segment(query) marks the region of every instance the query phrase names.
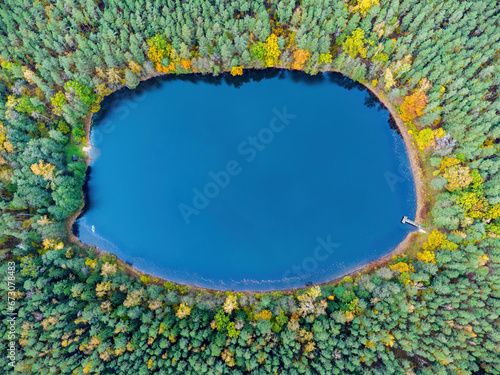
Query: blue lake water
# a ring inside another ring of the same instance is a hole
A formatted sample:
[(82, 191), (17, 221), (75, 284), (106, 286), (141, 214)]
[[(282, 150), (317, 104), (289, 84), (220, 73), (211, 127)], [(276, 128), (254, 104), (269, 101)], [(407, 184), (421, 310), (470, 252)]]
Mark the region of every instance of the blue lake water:
[(86, 206), (75, 227), (81, 241), (117, 255), (140, 270), (173, 281), (220, 289), (249, 290), (285, 289), (330, 280), (387, 254), (403, 240), (412, 228), (399, 222), (404, 214), (412, 219), (416, 212), (416, 199), (410, 165), (402, 138), (391, 123), (389, 112), (361, 86), (337, 74), (325, 74), (312, 77), (296, 72), (267, 70), (250, 72), (241, 77), (206, 77), (193, 75), (152, 80), (141, 84), (135, 91), (124, 89), (106, 99), (102, 111), (94, 118), (91, 136), (91, 167), (86, 186)]

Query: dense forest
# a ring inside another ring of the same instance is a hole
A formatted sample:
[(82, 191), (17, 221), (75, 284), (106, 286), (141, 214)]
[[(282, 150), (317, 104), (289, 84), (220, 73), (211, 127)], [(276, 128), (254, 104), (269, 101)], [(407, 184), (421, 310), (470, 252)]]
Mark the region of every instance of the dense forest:
[[(500, 72), (500, 3), (495, 0), (301, 0), (1, 0), (0, 7), (0, 246), (2, 278), (1, 372), (7, 374), (385, 374), (500, 374), (500, 163), (499, 150)], [(68, 219), (83, 205), (82, 190), (87, 168), (85, 162), (86, 128), (91, 114), (99, 111), (102, 98), (122, 87), (135, 88), (143, 80), (162, 74), (243, 74), (246, 69), (275, 68), (303, 70), (311, 75), (335, 70), (374, 89), (396, 106), (421, 156), (427, 188), (428, 226), (431, 230), (414, 256), (397, 257), (385, 266), (333, 284), (288, 292), (260, 293), (216, 292), (129, 276), (115, 257), (69, 242)]]

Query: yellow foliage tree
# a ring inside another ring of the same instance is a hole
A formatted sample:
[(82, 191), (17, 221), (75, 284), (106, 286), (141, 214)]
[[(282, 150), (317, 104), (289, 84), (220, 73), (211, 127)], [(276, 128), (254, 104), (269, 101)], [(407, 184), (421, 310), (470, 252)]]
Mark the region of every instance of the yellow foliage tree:
[(419, 91), (427, 92), (432, 86), (431, 82), (425, 77), (424, 77), (420, 79), (418, 83), (419, 87)]
[[(426, 128), (422, 130), (415, 133), (414, 132), (415, 141), (417, 145), (417, 147), (421, 150), (423, 150), (431, 146), (434, 142), (435, 138), (432, 129)], [(413, 133), (410, 129), (409, 133), (411, 134)]]
[(14, 147), (10, 141), (5, 141), (2, 146), (3, 146), (3, 147), (7, 153), (12, 153), (14, 151)]
[(108, 300), (104, 301), (103, 301), (100, 306), (103, 313), (109, 312), (111, 309), (111, 302)]
[(147, 366), (148, 370), (152, 368), (153, 362), (154, 364), (153, 358), (150, 358), (147, 363)]
[(464, 167), (459, 165), (455, 165), (446, 169), (443, 175), (447, 180), (449, 184), (445, 187), (450, 191), (454, 191), (462, 189), (468, 186), (472, 183), (474, 178), (470, 172), (470, 168), (466, 166)]
[[(297, 296), (297, 298), (300, 302), (300, 306), (298, 312), (304, 317), (305, 317), (311, 314), (317, 314), (317, 306), (316, 301), (317, 297), (321, 296), (321, 290), (319, 286), (314, 286), (301, 295)], [(318, 305), (321, 306), (321, 303)]]
[(442, 128), (438, 128), (433, 130), (435, 138), (438, 139), (436, 138), (441, 138), (445, 136), (446, 135), (446, 131)]
[(458, 205), (464, 209), (464, 215), (473, 218), (483, 218), (486, 214), (486, 210), (488, 206), (487, 199), (480, 193), (476, 191), (471, 192), (466, 192), (458, 196), (456, 201)]
[(94, 335), (91, 339), (86, 345), (82, 344), (79, 346), (79, 350), (85, 353), (86, 354), (91, 354), (91, 352), (97, 348), (101, 343), (97, 335)]
[(51, 98), (51, 102), (53, 106), (53, 110), (54, 114), (58, 115), (62, 115), (62, 108), (61, 110), (62, 105), (66, 103), (68, 101), (67, 100), (64, 94), (60, 91), (55, 94), (55, 96)]
[(129, 308), (132, 307), (137, 306), (142, 303), (142, 302), (144, 298), (147, 294), (145, 290), (144, 289), (140, 289), (138, 290), (133, 290), (132, 292), (128, 293), (126, 298), (124, 302), (123, 303), (124, 306)]
[(485, 264), (489, 261), (489, 257), (485, 254), (483, 254), (478, 258), (479, 260), (478, 266), (482, 266), (487, 265)]
[(96, 293), (98, 297), (104, 297), (108, 291), (109, 292), (111, 289), (111, 282), (109, 281), (105, 282), (102, 282), (96, 285)]
[(36, 76), (34, 72), (27, 68), (23, 67), (23, 75), (26, 80), (27, 81), (31, 84), (35, 84), (35, 82), (33, 78), (36, 77)]
[(353, 59), (359, 54), (362, 58), (366, 58), (367, 52), (367, 48), (364, 46), (366, 42), (364, 38), (364, 29), (358, 28), (353, 31), (352, 35), (347, 37), (343, 44), (343, 47), (346, 53)]
[(231, 314), (233, 310), (238, 308), (237, 296), (233, 294), (229, 294), (227, 297), (223, 306), (224, 311), (228, 314)]
[(130, 61), (129, 63), (129, 67), (131, 71), (135, 74), (139, 75), (140, 74), (142, 70), (142, 66), (136, 62), (134, 61)]
[(43, 249), (46, 250), (60, 250), (64, 248), (64, 246), (63, 242), (59, 239), (56, 240), (52, 239), (45, 239), (42, 241)]
[(429, 235), (426, 242), (423, 243), (422, 248), (425, 250), (433, 250), (439, 247), (442, 243), (447, 238), (446, 234), (442, 233), (437, 229), (434, 229)]
[(171, 69), (162, 65), (162, 60), (167, 57), (176, 62), (179, 63), (180, 59), (177, 52), (173, 48), (171, 44), (167, 43), (166, 39), (160, 34), (158, 34), (153, 37), (147, 40), (148, 46), (149, 44), (148, 56), (155, 65), (156, 70), (161, 73), (167, 73), (170, 71), (175, 70), (175, 64), (173, 69)]
[(7, 129), (1, 121), (0, 122), (0, 151), (1, 151), (3, 146), (2, 146), (5, 141), (6, 141), (7, 137), (6, 132), (7, 134)]
[(313, 341), (309, 341), (311, 342), (307, 342), (307, 343), (304, 347), (304, 353), (309, 353), (315, 350), (315, 345), (317, 344)]
[(408, 131), (409, 134), (414, 134), (415, 141), (419, 149), (423, 150), (429, 147), (434, 145), (437, 138), (445, 137), (445, 131), (441, 128), (434, 130), (427, 128), (425, 128), (420, 131), (414, 132), (411, 130)]
[(154, 45), (150, 45), (148, 52), (148, 57), (155, 63), (160, 63), (165, 56), (165, 51), (160, 49), (153, 44)]
[(319, 55), (319, 59), (318, 61), (320, 65), (323, 64), (327, 64), (332, 63), (332, 56), (330, 52), (326, 52), (328, 53), (322, 53)]
[(423, 251), (425, 252), (421, 252), (417, 253), (417, 259), (422, 262), (427, 263), (436, 263), (434, 251), (426, 250)]
[(16, 107), (19, 100), (13, 95), (9, 95), (7, 99), (8, 99), (5, 105), (8, 108), (14, 108)]
[(278, 59), (281, 53), (279, 47), (277, 43), (278, 38), (275, 34), (271, 34), (266, 40), (264, 44), (265, 50), (265, 57), (264, 62), (266, 67), (272, 67), (278, 63)]
[(191, 310), (191, 306), (190, 308), (187, 303), (181, 303), (176, 312), (176, 316), (180, 319), (182, 319), (190, 315)]
[(441, 248), (443, 249), (447, 249), (451, 251), (458, 249), (458, 245), (448, 240), (444, 240), (441, 244)]
[(35, 222), (41, 226), (43, 226), (48, 225), (52, 223), (52, 221), (48, 219), (47, 215), (42, 215), (40, 219)]
[(439, 166), (440, 171), (442, 172), (447, 168), (454, 165), (460, 164), (462, 162), (458, 159), (453, 157), (445, 157), (447, 158), (442, 159)]
[(89, 373), (91, 369), (91, 365), (93, 361), (92, 359), (91, 361), (90, 361), (85, 365), (83, 369), (83, 373), (85, 374)]
[(365, 347), (368, 348), (376, 348), (376, 347), (375, 343), (369, 340), (367, 340), (365, 344)]
[(111, 264), (107, 262), (105, 263), (104, 263), (101, 269), (101, 275), (105, 277), (110, 277), (114, 276), (117, 271), (117, 265), (115, 264)]
[(55, 166), (50, 164), (51, 163), (46, 163), (42, 160), (40, 159), (37, 165), (36, 163), (35, 163), (30, 166), (30, 168), (35, 175), (41, 175), (46, 180), (53, 180), (54, 178), (54, 174)]
[(124, 83), (124, 79), (122, 77), (122, 72), (120, 69), (116, 68), (111, 68), (107, 70), (107, 78), (109, 83), (114, 84), (122, 84)]
[(393, 347), (395, 341), (395, 337), (388, 331), (387, 330), (387, 334), (382, 340), (383, 345)]
[(500, 203), (498, 204), (492, 205), (489, 210), (487, 216), (489, 219), (495, 220), (499, 218), (500, 218)]
[(92, 270), (93, 269), (96, 267), (97, 263), (98, 260), (96, 259), (86, 258), (86, 260), (85, 265), (89, 266)]
[(272, 316), (272, 315), (271, 311), (267, 310), (262, 310), (261, 312), (255, 315), (254, 316), (255, 320), (258, 320), (259, 318), (265, 320), (270, 320)]
[(314, 299), (322, 295), (321, 290), (319, 286), (313, 286), (315, 287), (311, 287), (306, 293)]
[(345, 318), (346, 322), (350, 322), (350, 321), (354, 320), (355, 316), (354, 312), (350, 311), (345, 311), (344, 313), (343, 311)]
[(364, 17), (372, 7), (379, 4), (379, 0), (357, 0), (357, 4), (354, 6), (353, 11), (356, 12), (360, 12)]
[(392, 71), (388, 68), (387, 68), (384, 73), (384, 76), (385, 88), (388, 89), (395, 85), (396, 82), (395, 82)]
[(96, 92), (99, 97), (99, 101), (100, 100), (104, 97), (112, 93), (112, 90), (105, 84), (100, 84), (95, 87)]
[(227, 366), (232, 367), (233, 367), (237, 364), (236, 363), (234, 356), (235, 353), (230, 351), (226, 348), (221, 354), (221, 357), (227, 365)]

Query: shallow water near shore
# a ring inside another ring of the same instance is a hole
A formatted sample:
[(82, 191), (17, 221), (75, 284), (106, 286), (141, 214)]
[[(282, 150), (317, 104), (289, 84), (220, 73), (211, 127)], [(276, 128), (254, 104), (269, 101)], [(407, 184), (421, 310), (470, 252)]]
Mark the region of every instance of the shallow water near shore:
[(86, 206), (75, 226), (80, 241), (116, 255), (139, 270), (172, 281), (219, 289), (248, 290), (288, 289), (331, 280), (390, 253), (414, 228), (400, 223), (402, 216), (415, 217), (416, 197), (411, 169), (404, 143), (395, 126), (391, 126), (390, 113), (362, 86), (336, 73), (309, 76), (296, 72), (267, 70), (249, 72), (241, 77), (207, 77), (194, 75), (153, 79), (143, 83), (135, 90), (121, 90), (106, 99), (101, 112), (94, 117), (91, 135), (91, 168), (85, 188)]

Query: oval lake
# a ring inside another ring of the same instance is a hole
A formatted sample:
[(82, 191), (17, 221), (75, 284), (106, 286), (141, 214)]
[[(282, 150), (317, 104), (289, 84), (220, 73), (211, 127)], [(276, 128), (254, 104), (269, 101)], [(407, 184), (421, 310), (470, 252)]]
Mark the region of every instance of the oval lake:
[(159, 78), (142, 83), (136, 90), (123, 89), (107, 98), (101, 111), (93, 119), (91, 162), (85, 190), (86, 205), (75, 225), (75, 231), (82, 242), (115, 254), (141, 271), (173, 281), (218, 289), (249, 290), (287, 289), (326, 281), (345, 274), (391, 252), (413, 228), (400, 222), (403, 215), (413, 218), (416, 212), (416, 198), (412, 173), (405, 146), (387, 111), (363, 86), (335, 73), (312, 76), (297, 72), (266, 70), (246, 72), (242, 77), (208, 77), (195, 75)]

